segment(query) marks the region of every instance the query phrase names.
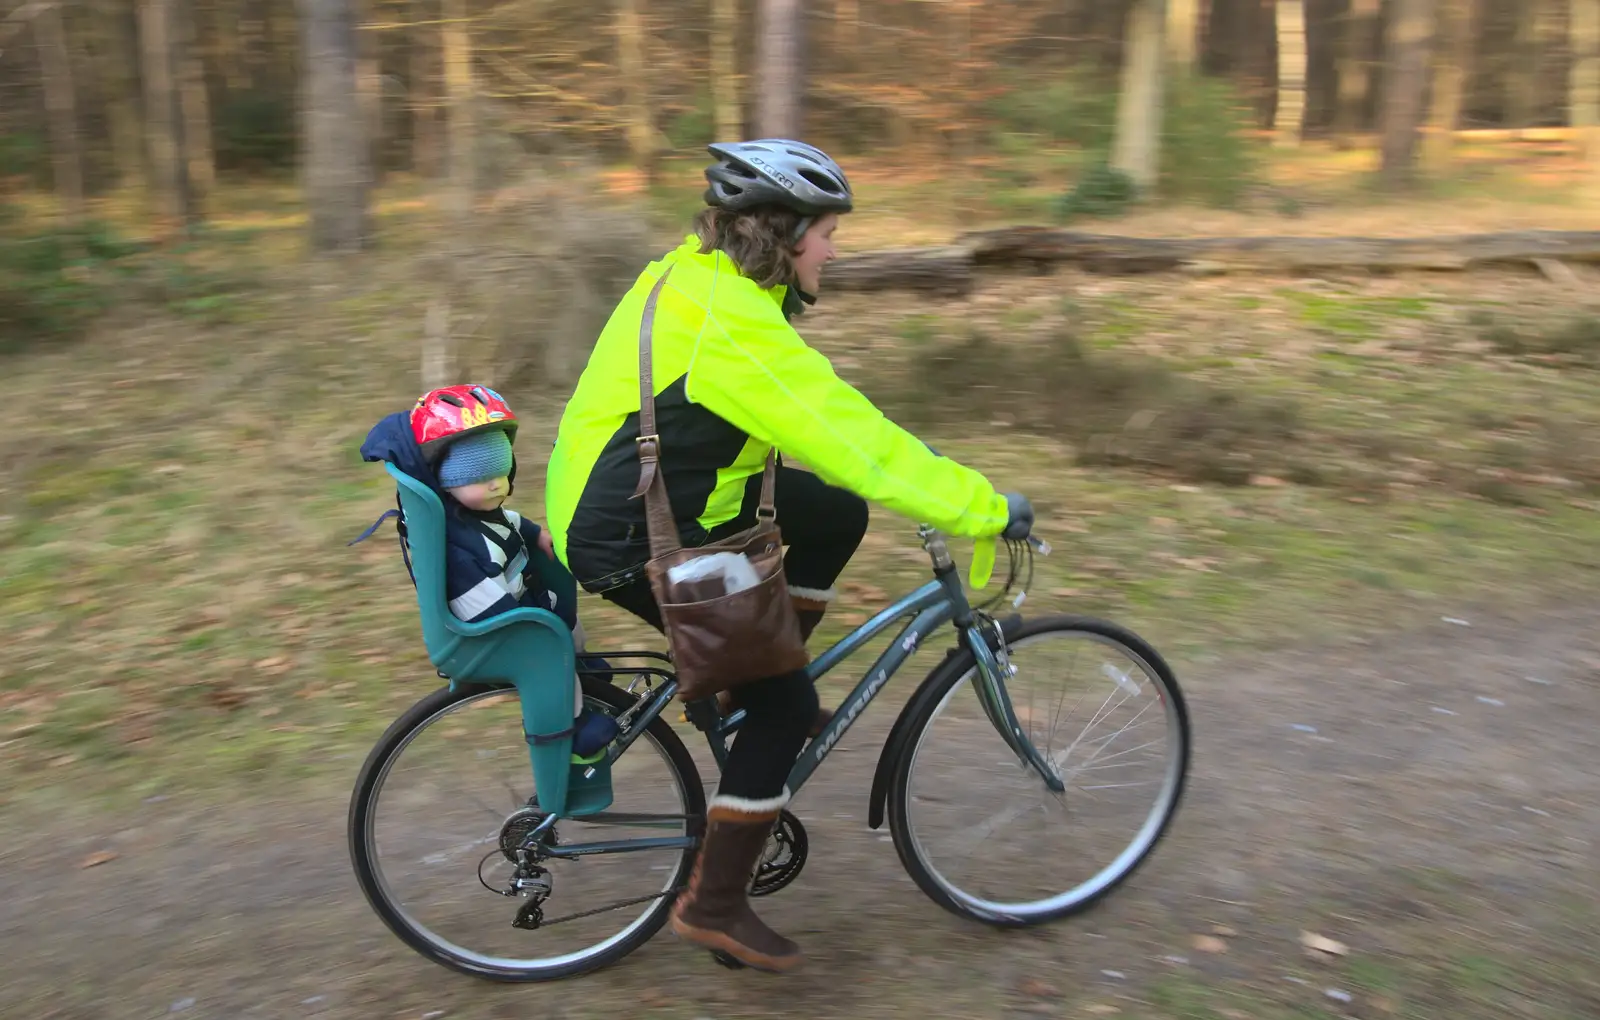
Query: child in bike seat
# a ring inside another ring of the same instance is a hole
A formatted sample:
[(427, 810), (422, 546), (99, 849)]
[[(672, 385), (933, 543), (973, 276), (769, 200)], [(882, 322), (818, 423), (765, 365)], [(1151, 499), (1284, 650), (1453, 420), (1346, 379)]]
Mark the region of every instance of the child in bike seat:
[[(571, 630), (576, 652), (585, 652), (583, 632), (576, 613), (576, 582), (554, 559), (549, 532), (503, 505), (512, 493), (516, 469), (512, 446), (519, 423), (503, 397), (484, 385), (464, 384), (435, 389), (421, 396), (409, 411), (390, 414), (375, 425), (360, 449), (364, 461), (386, 461), (438, 493), (445, 510), (446, 560), (446, 597), (451, 614), (466, 622), (479, 622), (518, 607), (537, 607), (556, 613)], [(573, 753), (583, 759), (599, 753), (618, 733), (611, 717), (585, 708), (579, 684), (575, 684)], [(383, 520), (397, 512), (389, 511), (357, 541), (368, 537)]]

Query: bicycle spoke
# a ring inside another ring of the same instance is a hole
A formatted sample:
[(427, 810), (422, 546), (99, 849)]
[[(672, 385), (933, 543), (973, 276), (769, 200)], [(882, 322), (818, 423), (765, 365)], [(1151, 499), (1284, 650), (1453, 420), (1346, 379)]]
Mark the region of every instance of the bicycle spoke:
[[(530, 980), (580, 973), (626, 952), (651, 936), (665, 920), (665, 902), (686, 880), (695, 842), (690, 832), (705, 810), (703, 788), (690, 756), (664, 722), (645, 728), (626, 752), (625, 765), (611, 769), (613, 805), (591, 816), (552, 820), (527, 806), (536, 804), (518, 699), (504, 690), (440, 692), (416, 707), (423, 712), (362, 770), (374, 777), (353, 811), (353, 849), (362, 886), (385, 922), (423, 955), (463, 972)], [(560, 925), (546, 937), (529, 940), (526, 928), (512, 925), (484, 897), (518, 891), (537, 900), (524, 900), (518, 917), (529, 924), (538, 915), (533, 905), (560, 915), (538, 921), (538, 928)], [(525, 840), (548, 820), (551, 851), (517, 864), (500, 852), (501, 845)], [(624, 692), (604, 687), (599, 701), (586, 689), (586, 701), (617, 714), (634, 704)], [(489, 801), (504, 794), (514, 798), (511, 808), (494, 809)], [(585, 831), (610, 837), (604, 841), (583, 841)], [(493, 815), (494, 827), (484, 826), (483, 815)], [(530, 798), (516, 792), (526, 782)]]
[[(1047, 766), (1066, 789), (1054, 792), (1032, 769), (1018, 769), (1011, 754), (985, 765), (1006, 743), (982, 711), (972, 666), (938, 702), (929, 702), (915, 725), (913, 745), (897, 767), (892, 834), (914, 879), (939, 902), (958, 913), (1002, 923), (1029, 923), (1077, 910), (1123, 879), (1151, 848), (1175, 805), (1187, 756), (1187, 733), (1180, 696), (1168, 675), (1150, 666), (1153, 655), (1077, 622), (1057, 623), (1024, 624), (1007, 647), (1016, 672), (1004, 681), (1015, 704), (1027, 706), (1029, 728)], [(1056, 689), (1041, 693), (1032, 687), (1052, 683)], [(1098, 686), (1108, 677), (1114, 682), (1109, 691)]]

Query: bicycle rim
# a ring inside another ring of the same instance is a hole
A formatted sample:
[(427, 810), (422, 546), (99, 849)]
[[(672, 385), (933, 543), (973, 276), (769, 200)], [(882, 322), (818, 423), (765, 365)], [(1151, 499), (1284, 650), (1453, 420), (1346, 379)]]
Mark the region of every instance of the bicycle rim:
[(1078, 618), (1054, 618), (1023, 624), (1009, 644), (1016, 674), (1005, 682), (1023, 730), (1067, 786), (1063, 793), (1051, 793), (1038, 773), (1011, 751), (983, 710), (976, 691), (977, 665), (965, 654), (918, 707), (911, 740), (897, 763), (891, 801), (893, 838), (909, 874), (937, 903), (959, 914), (998, 925), (1028, 925), (1083, 911), (1126, 879), (1147, 857), (1166, 829), (1181, 798), (1189, 757), (1189, 727), (1182, 695), (1168, 667), (1148, 644), (1114, 624)]
[[(499, 849), (507, 820), (535, 795), (516, 693), (492, 688), (419, 705), (409, 727), (399, 724), (373, 752), (352, 813), (352, 846), (357, 871), (370, 902), (392, 930), (416, 951), (455, 970), (501, 980), (537, 981), (583, 973), (620, 958), (650, 938), (665, 920), (673, 891), (686, 880), (692, 850), (670, 849), (545, 861), (554, 891), (541, 907), (548, 924), (532, 931), (511, 927), (524, 898), (498, 895), (484, 885), (504, 889), (514, 866)], [(705, 809), (696, 771), (680, 741), (658, 721), (612, 767), (615, 801), (607, 813), (642, 812), (679, 818), (642, 827), (566, 819), (555, 824), (559, 844), (692, 834)], [(586, 689), (589, 706), (616, 714), (632, 700), (623, 691)], [(560, 919), (629, 899), (628, 905), (569, 920)], [(495, 779), (482, 778), (484, 762), (499, 766)]]

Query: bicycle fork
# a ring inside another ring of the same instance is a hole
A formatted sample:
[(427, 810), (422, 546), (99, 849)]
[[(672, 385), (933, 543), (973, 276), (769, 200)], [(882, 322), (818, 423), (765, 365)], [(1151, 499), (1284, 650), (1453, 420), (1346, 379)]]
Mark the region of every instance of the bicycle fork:
[(983, 618), (976, 616), (970, 606), (943, 536), (933, 529), (924, 526), (919, 533), (932, 562), (935, 574), (943, 583), (955, 613), (955, 624), (965, 635), (978, 667), (974, 689), (985, 714), (1021, 762), (1032, 767), (1051, 791), (1059, 793), (1065, 790), (1064, 783), (1023, 732), (1004, 683), (1015, 671), (1006, 654), (1004, 636), (995, 623), (1000, 655), (991, 648), (983, 633)]
[(969, 645), (977, 662), (977, 674), (973, 686), (981, 706), (993, 725), (1020, 760), (1034, 769), (1052, 792), (1064, 792), (1065, 784), (1023, 731), (1006, 688), (1005, 680), (1018, 672), (1005, 653), (1004, 638), (1000, 642), (1001, 652), (998, 656), (985, 639), (980, 624), (975, 623), (966, 630)]

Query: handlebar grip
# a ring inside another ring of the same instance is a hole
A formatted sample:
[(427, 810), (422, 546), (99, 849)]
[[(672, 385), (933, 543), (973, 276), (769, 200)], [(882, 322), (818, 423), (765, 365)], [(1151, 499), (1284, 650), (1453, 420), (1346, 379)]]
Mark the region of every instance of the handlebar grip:
[(1007, 493), (1005, 497), (1008, 509), (1009, 521), (1001, 535), (1006, 539), (1012, 541), (1026, 539), (1030, 534), (1035, 518), (1034, 511), (1030, 501), (1020, 493)]

